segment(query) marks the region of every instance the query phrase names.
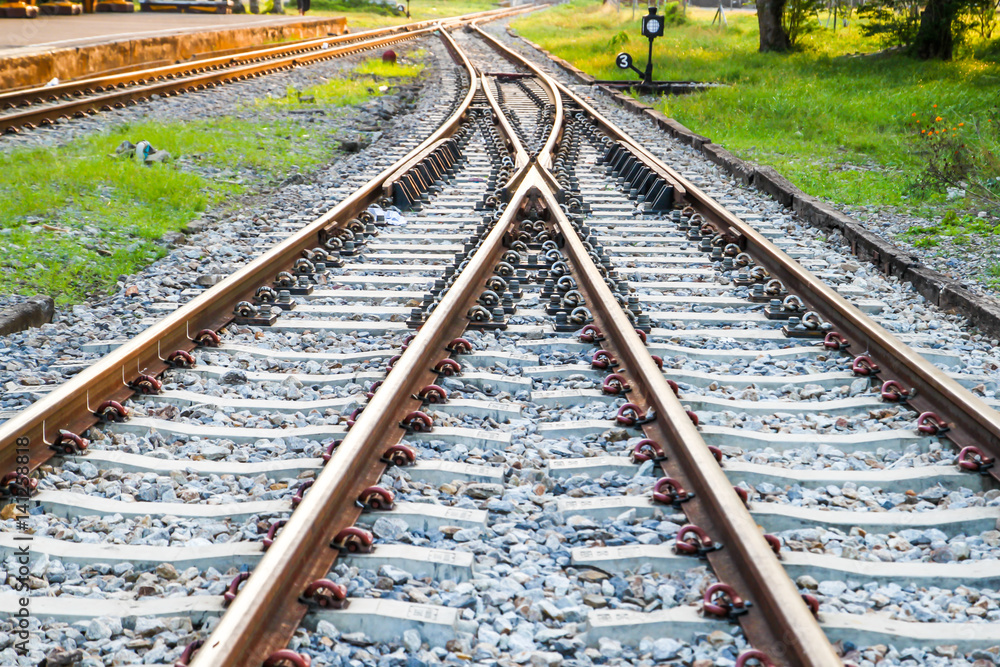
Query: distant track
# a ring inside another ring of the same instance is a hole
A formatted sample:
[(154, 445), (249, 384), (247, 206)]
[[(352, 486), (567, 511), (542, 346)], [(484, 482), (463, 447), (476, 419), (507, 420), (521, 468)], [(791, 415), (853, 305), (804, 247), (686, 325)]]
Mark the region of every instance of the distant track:
[(423, 36), (435, 30), (436, 25), (462, 25), (472, 20), (505, 16), (524, 11), (524, 6), (516, 9), (499, 9), (433, 21), (423, 21), (331, 37), (310, 39), (245, 50), (239, 53), (213, 57), (209, 56), (188, 62), (99, 76), (47, 86), (21, 89), (0, 94), (0, 132), (8, 134), (132, 105), (156, 95), (170, 96), (209, 88), (229, 82), (244, 80), (306, 64), (382, 47)]

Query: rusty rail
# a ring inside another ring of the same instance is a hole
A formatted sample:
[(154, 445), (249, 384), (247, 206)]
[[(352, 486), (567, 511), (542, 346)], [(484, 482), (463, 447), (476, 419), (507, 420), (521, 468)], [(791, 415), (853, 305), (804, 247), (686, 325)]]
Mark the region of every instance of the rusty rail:
[(932, 413), (946, 423), (946, 428), (938, 431), (938, 435), (951, 441), (959, 451), (976, 447), (983, 455), (975, 455), (984, 466), (972, 458), (968, 470), (981, 470), (1000, 482), (1000, 468), (987, 466), (1000, 456), (1000, 414), (872, 319), (781, 250), (751, 226), (734, 215), (681, 175), (654, 156), (623, 130), (615, 127), (572, 91), (557, 82), (559, 89), (595, 119), (605, 131), (611, 128), (616, 138), (657, 165), (657, 169), (682, 188), (675, 196), (677, 200), (693, 206), (730, 242), (735, 243), (783, 284), (790, 294), (797, 294), (808, 308), (816, 312), (847, 340), (855, 354), (869, 356), (881, 371), (879, 379), (885, 381), (894, 380), (911, 394), (902, 402), (921, 414)]
[[(422, 386), (433, 384), (438, 375), (432, 370), (438, 361), (450, 355), (449, 343), (463, 332), (468, 324), (467, 315), (505, 249), (504, 238), (517, 215), (520, 202), (537, 183), (523, 182), (499, 220), (470, 259), (468, 267), (459, 275), (407, 347), (311, 487), (308, 495), (293, 513), (216, 628), (195, 655), (192, 667), (238, 667), (257, 664), (271, 653), (284, 647), (308, 609), (299, 600), (299, 594), (310, 582), (327, 576), (339, 553), (329, 545), (338, 532), (353, 525), (359, 512), (354, 506), (359, 493), (376, 480), (385, 466), (380, 460), (385, 449), (399, 442), (405, 431), (399, 426), (404, 416), (421, 405), (414, 397)], [(461, 55), (470, 73), (470, 91), (459, 114), (471, 103), (478, 79), (468, 59)], [(446, 32), (441, 33), (455, 54), (461, 52)]]
[(659, 444), (668, 458), (659, 464), (666, 476), (680, 481), (683, 487), (695, 493), (695, 501), (684, 503), (683, 510), (690, 523), (698, 526), (724, 549), (707, 553), (707, 559), (719, 580), (731, 586), (745, 599), (753, 602), (753, 606), (737, 620), (754, 646), (765, 652), (777, 664), (840, 667), (840, 660), (773, 551), (684, 408), (655, 363), (588, 254), (573, 226), (552, 199), (550, 206), (558, 228), (566, 242), (563, 250), (570, 258), (572, 267), (600, 329), (607, 339), (600, 344), (622, 364), (614, 371), (630, 380), (629, 402), (637, 406), (642, 415), (653, 409), (657, 420), (643, 425), (644, 436)]
[[(337, 556), (330, 541), (357, 518), (355, 503), (361, 491), (379, 479), (382, 453), (401, 438), (400, 418), (416, 406), (411, 395), (434, 379), (433, 363), (448, 355), (448, 343), (465, 329), (466, 313), (503, 249), (503, 239), (525, 201), (543, 202), (549, 221), (561, 233), (572, 268), (611, 351), (623, 366), (618, 371), (634, 389), (629, 399), (642, 410), (653, 409), (656, 418), (642, 427), (670, 456), (660, 464), (664, 472), (696, 492), (697, 501), (684, 505), (687, 515), (725, 548), (706, 555), (717, 576), (755, 604), (739, 621), (750, 641), (779, 665), (840, 666), (840, 660), (746, 508), (589, 257), (580, 236), (555, 199), (556, 179), (548, 170), (564, 126), (563, 97), (570, 100), (643, 163), (674, 185), (675, 202), (692, 206), (710, 222), (725, 241), (736, 243), (831, 323), (838, 332), (866, 351), (904, 386), (919, 389), (907, 402), (918, 410), (934, 410), (952, 427), (945, 435), (959, 444), (977, 444), (995, 456), (1000, 447), (1000, 416), (865, 315), (763, 237), (653, 155), (572, 92), (475, 27), (508, 58), (532, 70), (552, 98), (557, 120), (541, 153), (528, 157), (507, 122), (499, 124), (522, 165), (505, 190), (511, 193), (510, 204), (406, 350), (313, 485), (192, 663), (193, 667), (253, 665), (284, 646), (308, 608), (297, 600), (309, 582), (325, 577)], [(316, 242), (316, 238), (364, 209), (403, 165), (416, 163), (457, 127), (481, 79), (462, 55), (471, 85), (463, 104), (447, 123), (405, 158), (379, 175), (352, 197), (215, 288), (157, 324), (0, 428), (0, 465), (11, 470), (17, 438), (26, 438), (35, 465), (59, 427), (80, 432), (95, 421), (91, 395), (124, 399), (132, 390), (124, 381), (140, 372), (155, 373), (166, 367), (163, 354), (193, 347), (191, 336), (202, 328), (216, 329), (230, 319), (217, 305), (241, 300)], [(453, 53), (461, 52), (444, 30), (441, 35)], [(495, 113), (501, 114), (492, 95), (486, 94)]]
[[(303, 251), (319, 245), (323, 235), (340, 228), (379, 198), (382, 184), (397, 168), (393, 164), (338, 205), (219, 284), (153, 325), (5, 423), (0, 426), (0, 471), (32, 470), (53, 456), (52, 446), (61, 432), (79, 435), (98, 422), (97, 411), (107, 401), (122, 402), (134, 393), (131, 383), (140, 375), (157, 375), (167, 368), (169, 356), (177, 350), (189, 351), (195, 348), (197, 335), (206, 330), (216, 331), (232, 320), (232, 306), (243, 300), (250, 300), (258, 286), (270, 283), (278, 272), (292, 265)], [(459, 110), (431, 135), (399, 162), (404, 162), (446, 136), (450, 136), (459, 125), (462, 112), (472, 98), (474, 83)]]
[[(660, 463), (665, 475), (679, 480), (694, 492), (698, 502), (685, 503), (684, 510), (690, 521), (709, 533), (712, 539), (724, 544), (724, 548), (706, 555), (719, 580), (732, 586), (741, 596), (754, 604), (737, 619), (752, 644), (769, 655), (775, 664), (838, 667), (841, 661), (752, 517), (650, 355), (587, 252), (577, 232), (560, 207), (551, 188), (540, 188), (553, 222), (565, 241), (564, 249), (596, 321), (609, 340), (603, 343), (623, 365), (614, 372), (632, 378), (629, 401), (645, 411), (652, 408), (657, 419), (642, 426), (648, 438), (658, 443), (670, 457)], [(545, 79), (555, 92), (572, 100), (609, 136), (627, 146), (639, 160), (673, 185), (675, 200), (683, 203), (692, 192), (705, 196), (569, 90), (532, 65), (531, 69)], [(473, 24), (472, 28), (511, 60), (527, 67), (527, 61)], [(539, 183), (553, 183), (556, 179), (550, 174), (538, 177)], [(542, 166), (530, 165), (531, 171), (549, 172)]]
[[(904, 403), (921, 414), (935, 415), (947, 426), (936, 434), (952, 441), (965, 455), (963, 468), (986, 473), (1000, 481), (1000, 470), (989, 465), (1000, 455), (1000, 414), (870, 318), (765, 238), (659, 159), (562, 84), (554, 82), (561, 93), (576, 104), (610, 136), (624, 144), (643, 163), (675, 184), (675, 199), (680, 205), (688, 204), (710, 221), (726, 240), (737, 245), (827, 321), (855, 347), (856, 353), (869, 356), (884, 373), (880, 380), (894, 380), (911, 394)], [(753, 530), (753, 547), (738, 539), (747, 532), (727, 527), (737, 539), (747, 579), (748, 590), (755, 590), (755, 600), (777, 627), (766, 631), (772, 639), (759, 638), (762, 629), (751, 612), (742, 624), (755, 645), (770, 653), (773, 660), (789, 664), (839, 664), (839, 660), (828, 649), (829, 644), (801, 612), (801, 599), (783, 584), (789, 579), (782, 573), (778, 580), (772, 579), (774, 558), (760, 552), (759, 531)], [(684, 453), (685, 467), (700, 480), (698, 485), (722, 482), (724, 476), (711, 483), (706, 476), (715, 465), (712, 456), (705, 457), (703, 442)], [(677, 423), (686, 419), (674, 412), (669, 422), (674, 432), (667, 431), (670, 440), (679, 439), (690, 426)], [(679, 404), (669, 391), (665, 400), (662, 385), (648, 399), (661, 415), (657, 401)], [(728, 512), (713, 502), (710, 511), (713, 520), (725, 524)], [(651, 362), (637, 367), (645, 374), (653, 369)], [(757, 558), (773, 561), (767, 566), (758, 568)], [(475, 24), (472, 28), (485, 35)]]

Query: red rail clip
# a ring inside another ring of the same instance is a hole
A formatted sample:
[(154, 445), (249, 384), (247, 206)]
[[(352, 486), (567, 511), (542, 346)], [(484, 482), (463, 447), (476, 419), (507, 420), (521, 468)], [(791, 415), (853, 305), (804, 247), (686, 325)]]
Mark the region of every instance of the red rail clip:
[(742, 599), (732, 586), (721, 582), (717, 582), (706, 589), (703, 599), (703, 611), (708, 615), (726, 618), (734, 618), (748, 612), (751, 603)]
[(735, 667), (748, 667), (751, 663), (748, 661), (752, 661), (760, 667), (775, 667), (775, 663), (771, 660), (767, 654), (757, 649), (749, 649), (739, 655), (735, 663)]

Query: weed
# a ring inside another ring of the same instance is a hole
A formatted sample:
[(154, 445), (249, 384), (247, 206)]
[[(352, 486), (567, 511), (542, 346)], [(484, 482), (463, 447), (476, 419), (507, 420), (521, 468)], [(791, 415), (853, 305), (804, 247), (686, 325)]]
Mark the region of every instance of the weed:
[(960, 214), (954, 209), (949, 209), (937, 224), (926, 226), (912, 227), (902, 233), (902, 237), (910, 239), (916, 247), (933, 247), (938, 245), (946, 238), (954, 245), (964, 246), (969, 244), (973, 236), (989, 238), (1000, 235), (1000, 225), (995, 225), (986, 219), (966, 214)]
[(917, 141), (917, 153), (924, 158), (926, 166), (915, 186), (919, 188), (949, 191), (955, 195), (961, 194), (1000, 214), (1000, 133), (1000, 112), (989, 113), (990, 118), (967, 117), (965, 121), (949, 118), (946, 112), (937, 112), (933, 107), (931, 113), (921, 119), (914, 111), (907, 123)]
[(382, 96), (389, 88), (380, 78), (414, 78), (423, 71), (423, 64), (401, 64), (386, 63), (381, 60), (372, 58), (364, 61), (353, 69), (347, 77), (334, 79), (300, 91), (292, 87), (287, 88), (285, 96), (280, 98), (267, 98), (254, 101), (256, 107), (314, 106), (341, 107), (360, 104), (373, 97)]
[(618, 52), (618, 50), (626, 46), (630, 43), (631, 39), (628, 32), (622, 30), (612, 36), (607, 45), (608, 52)]

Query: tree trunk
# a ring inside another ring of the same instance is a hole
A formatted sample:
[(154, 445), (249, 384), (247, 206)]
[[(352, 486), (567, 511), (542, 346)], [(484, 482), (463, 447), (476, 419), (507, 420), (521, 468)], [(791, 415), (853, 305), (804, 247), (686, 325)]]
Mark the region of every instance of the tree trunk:
[(934, 59), (951, 60), (953, 52), (953, 37), (952, 26), (959, 9), (959, 2), (955, 0), (928, 0), (927, 4), (921, 14), (921, 19), (917, 34), (914, 41), (914, 48), (918, 57), (924, 59)]
[(774, 51), (780, 52), (787, 51), (790, 47), (790, 41), (788, 35), (782, 27), (782, 19), (783, 11), (786, 0), (757, 0), (757, 10), (759, 27), (760, 45), (759, 50), (763, 52)]

